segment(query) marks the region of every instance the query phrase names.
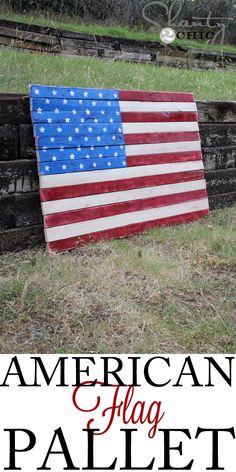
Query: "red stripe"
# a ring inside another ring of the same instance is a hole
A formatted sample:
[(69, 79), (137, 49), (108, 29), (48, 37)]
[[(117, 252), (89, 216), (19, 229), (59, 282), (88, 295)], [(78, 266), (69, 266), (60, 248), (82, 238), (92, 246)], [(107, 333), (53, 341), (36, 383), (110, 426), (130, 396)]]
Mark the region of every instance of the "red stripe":
[(200, 141), (200, 136), (198, 132), (166, 132), (162, 133), (155, 133), (133, 134), (124, 134), (125, 145), (140, 144), (163, 143), (177, 142), (196, 141)]
[(187, 93), (160, 92), (142, 91), (131, 91), (119, 90), (119, 99), (123, 101), (135, 101), (158, 102), (195, 102), (193, 94)]
[(158, 226), (166, 226), (175, 225), (192, 221), (200, 219), (204, 216), (208, 215), (208, 210), (203, 210), (197, 212), (166, 218), (149, 222), (135, 224), (127, 226), (95, 233), (90, 234), (77, 237), (70, 238), (49, 243), (47, 245), (49, 251), (64, 251), (69, 249), (73, 249), (82, 245), (88, 242), (94, 242), (98, 241), (102, 239), (108, 239), (124, 237), (131, 236), (136, 233), (140, 233), (151, 228)]
[(199, 191), (185, 192), (178, 194), (170, 195), (123, 202), (101, 206), (76, 210), (50, 215), (44, 216), (44, 226), (47, 228), (70, 224), (85, 221), (102, 218), (125, 213), (143, 210), (165, 206), (197, 200), (207, 197), (207, 193), (206, 190), (197, 190)]
[(77, 185), (43, 189), (40, 190), (40, 194), (42, 202), (69, 198), (73, 198), (75, 197), (92, 195), (104, 193), (120, 191), (132, 189), (149, 187), (158, 185), (162, 185), (204, 179), (204, 173), (201, 169), (197, 171), (181, 172), (170, 174), (157, 175), (145, 177), (140, 177), (107, 182), (103, 182), (88, 184), (83, 184)]
[(137, 112), (121, 112), (122, 123), (137, 122), (194, 122), (198, 121), (198, 114), (193, 112)]
[(136, 166), (147, 165), (161, 164), (165, 163), (184, 162), (202, 160), (202, 154), (199, 150), (194, 152), (171, 153), (165, 154), (154, 154), (144, 155), (128, 156), (127, 161), (128, 167), (132, 167)]

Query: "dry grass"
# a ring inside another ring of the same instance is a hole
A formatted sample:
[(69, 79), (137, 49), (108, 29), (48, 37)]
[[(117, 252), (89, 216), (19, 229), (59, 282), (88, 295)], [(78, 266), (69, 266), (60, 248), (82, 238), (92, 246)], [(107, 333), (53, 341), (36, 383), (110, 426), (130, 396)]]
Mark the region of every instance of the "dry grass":
[(169, 352), (209, 352), (236, 352), (236, 236), (235, 231), (236, 213), (234, 208), (215, 212), (200, 222), (175, 228), (155, 229), (143, 235), (122, 240), (108, 241), (84, 247), (68, 254), (49, 256), (42, 249), (15, 254), (7, 254), (0, 257), (1, 268), (0, 289), (1, 333), (1, 352), (82, 353), (121, 352), (134, 353)]

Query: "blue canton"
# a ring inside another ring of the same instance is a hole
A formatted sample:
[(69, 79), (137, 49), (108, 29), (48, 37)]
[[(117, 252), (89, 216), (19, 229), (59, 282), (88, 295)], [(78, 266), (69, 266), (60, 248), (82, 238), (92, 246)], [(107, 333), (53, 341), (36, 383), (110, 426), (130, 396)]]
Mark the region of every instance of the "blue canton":
[(92, 89), (60, 87), (51, 87), (36, 85), (30, 86), (31, 112), (34, 124), (34, 130), (40, 174), (49, 175), (64, 173), (91, 171), (127, 167), (125, 143), (121, 117), (119, 98), (119, 92), (115, 90)]

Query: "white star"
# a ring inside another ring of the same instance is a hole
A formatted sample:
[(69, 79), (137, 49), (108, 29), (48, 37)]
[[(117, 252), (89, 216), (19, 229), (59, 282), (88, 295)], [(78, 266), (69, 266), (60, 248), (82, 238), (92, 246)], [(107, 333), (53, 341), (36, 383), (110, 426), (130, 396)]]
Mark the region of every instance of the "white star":
[(62, 169), (65, 170), (67, 169), (67, 165), (63, 164), (65, 165), (62, 165)]
[(81, 151), (81, 147), (79, 146), (77, 149), (78, 153), (79, 152)]
[(46, 104), (50, 104), (50, 99), (46, 99), (45, 102)]
[(95, 169), (97, 166), (97, 165), (94, 161), (93, 166)]
[(117, 98), (118, 96), (116, 92), (113, 96), (115, 97), (113, 98)]
[(123, 165), (126, 165), (126, 161), (123, 161)]
[(114, 134), (112, 137), (112, 140), (116, 140), (116, 136)]
[(83, 100), (80, 99), (79, 102), (79, 104), (83, 104)]
[(108, 144), (107, 146), (106, 144), (105, 149), (108, 150), (109, 148)]
[(81, 123), (83, 123), (85, 122), (84, 118), (81, 118), (80, 122), (81, 120)]
[(84, 167), (84, 165), (82, 164), (80, 164), (80, 169), (83, 169)]
[(62, 152), (64, 152), (64, 147), (62, 145), (60, 148), (61, 153)]
[(70, 121), (71, 121), (69, 117), (68, 116), (65, 120), (66, 123), (70, 123)]
[(47, 120), (49, 124), (51, 124), (53, 120), (51, 118), (47, 118), (49, 119)]
[(69, 142), (72, 142), (73, 138), (72, 136), (69, 136), (68, 139)]
[(53, 111), (57, 114), (59, 113), (59, 109), (57, 108)]
[(45, 171), (49, 171), (49, 166), (45, 166)]
[(117, 110), (116, 115), (119, 116), (120, 114), (119, 110), (118, 112)]
[(78, 127), (75, 128), (75, 133), (79, 133), (79, 131), (80, 131)]
[(94, 151), (94, 146), (91, 146), (90, 149), (92, 151)]
[(94, 131), (93, 130), (92, 127), (89, 127), (88, 130), (90, 132)]
[(97, 118), (93, 120), (95, 121), (93, 122), (98, 123), (98, 119)]
[(86, 111), (87, 116), (88, 115), (90, 115), (90, 110), (88, 108)]
[(78, 114), (77, 113), (77, 112), (74, 108), (72, 111), (73, 116), (74, 115)]
[(102, 158), (103, 156), (102, 152), (101, 154), (100, 152), (99, 157)]
[(118, 153), (116, 151), (114, 154), (114, 157), (117, 157), (118, 155)]
[(117, 130), (121, 133), (122, 132), (122, 128), (120, 128)]
[(75, 94), (75, 93), (72, 89), (70, 92), (71, 97), (72, 96), (76, 95)]
[(99, 142), (101, 141), (101, 137), (99, 135), (97, 138), (98, 143)]
[(46, 152), (47, 151), (47, 147), (45, 145), (43, 148), (43, 152)]
[(101, 114), (104, 115), (105, 113), (104, 109), (103, 111), (102, 109)]
[(111, 166), (111, 162), (110, 161), (106, 164), (109, 166)]
[(111, 122), (109, 123), (113, 123), (114, 121), (112, 117), (109, 121)]
[(111, 106), (111, 102), (109, 100), (107, 103), (108, 106)]
[(100, 91), (99, 96), (100, 99), (101, 97), (102, 99), (103, 95)]
[(71, 160), (74, 160), (75, 159), (75, 155), (73, 154), (72, 154), (69, 156)]
[(45, 128), (43, 127), (41, 127), (40, 130), (41, 133), (44, 133), (45, 132)]
[(90, 157), (90, 155), (88, 154), (84, 157), (87, 159), (91, 158)]
[(55, 96), (57, 95), (57, 91), (55, 89), (52, 91), (52, 95)]
[(95, 101), (93, 101), (92, 104), (94, 106), (96, 106), (97, 102)]
[(68, 102), (67, 98), (66, 100), (65, 98), (63, 101), (63, 104), (67, 104)]
[(42, 114), (42, 109), (40, 108), (38, 108), (37, 111), (38, 114)]
[(107, 130), (106, 126), (105, 128), (104, 126), (103, 131), (106, 132)]
[(88, 92), (85, 91), (83, 95), (85, 96), (83, 97), (88, 97)]
[(60, 127), (57, 128), (58, 133), (61, 133), (62, 132), (62, 128)]
[(88, 141), (88, 137), (86, 136), (84, 139), (84, 141)]
[(53, 142), (51, 143), (55, 142), (55, 138), (53, 137), (51, 137), (50, 140), (50, 142)]
[(120, 145), (120, 149), (123, 149), (125, 147), (122, 145)]
[(54, 155), (52, 158), (53, 161), (56, 161), (57, 159), (56, 155), (55, 157)]
[(35, 95), (39, 95), (40, 94), (40, 90), (39, 89), (35, 89), (34, 91)]

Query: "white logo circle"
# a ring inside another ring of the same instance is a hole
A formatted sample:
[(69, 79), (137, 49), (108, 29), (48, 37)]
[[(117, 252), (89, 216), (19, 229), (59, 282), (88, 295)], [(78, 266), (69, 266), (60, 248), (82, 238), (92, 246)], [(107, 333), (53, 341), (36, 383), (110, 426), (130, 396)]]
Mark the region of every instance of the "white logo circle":
[(175, 32), (172, 28), (168, 27), (167, 27), (163, 29), (162, 29), (160, 33), (160, 38), (163, 43), (168, 44), (169, 44), (175, 41), (176, 37), (176, 33)]

